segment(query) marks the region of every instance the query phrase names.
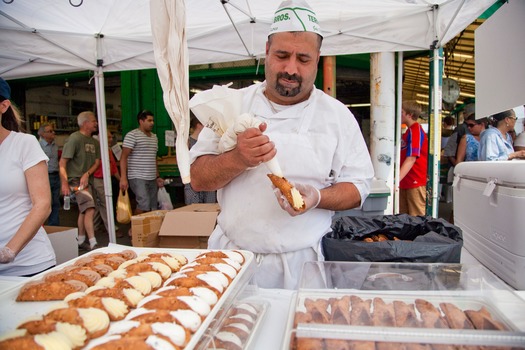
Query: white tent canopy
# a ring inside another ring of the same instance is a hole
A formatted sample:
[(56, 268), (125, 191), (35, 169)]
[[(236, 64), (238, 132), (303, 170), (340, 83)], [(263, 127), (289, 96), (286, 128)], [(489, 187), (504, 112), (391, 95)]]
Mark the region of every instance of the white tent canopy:
[[(87, 70), (95, 71), (97, 100), (103, 168), (109, 168), (105, 119), (104, 86), (103, 72), (155, 68), (150, 17), (150, 0), (3, 0), (0, 4), (0, 76), (7, 80)], [(325, 39), (322, 48), (322, 55), (336, 55), (375, 52), (426, 50), (442, 46), (488, 9), (497, 0), (307, 0), (317, 13)], [(263, 58), (266, 38), (273, 15), (281, 0), (194, 0), (186, 3), (186, 33), (190, 65)], [(115, 241), (111, 219), (110, 240)], [(106, 200), (108, 211), (112, 209), (110, 197)], [(106, 194), (110, 181), (105, 172)]]
[[(67, 0), (13, 0), (8, 4), (4, 1), (0, 2), (0, 46), (0, 75), (6, 79), (22, 78), (85, 70), (96, 70), (97, 60), (102, 59), (103, 71), (120, 71), (155, 67), (150, 20), (149, 0), (71, 0), (72, 4), (83, 3), (75, 8)], [(309, 0), (310, 5), (316, 10), (325, 38), (322, 49), (322, 55), (335, 55), (374, 52), (425, 50), (445, 44), (484, 12), (496, 0), (330, 0)], [(233, 61), (263, 57), (266, 38), (273, 15), (281, 0), (201, 0), (187, 2), (187, 37), (189, 53), (190, 65)]]

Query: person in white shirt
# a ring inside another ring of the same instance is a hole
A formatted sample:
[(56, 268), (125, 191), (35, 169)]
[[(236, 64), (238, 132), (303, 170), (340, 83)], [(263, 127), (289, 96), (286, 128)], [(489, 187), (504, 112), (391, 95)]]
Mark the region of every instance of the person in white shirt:
[(0, 221), (2, 225), (0, 232), (0, 275), (7, 276), (29, 276), (39, 273), (56, 265), (55, 253), (48, 237), (42, 226), (51, 212), (51, 198), (47, 164), (48, 158), (33, 135), (20, 132), (20, 120), (18, 112), (11, 103), (9, 85), (0, 77), (0, 163), (2, 167), (0, 174)]
[[(261, 124), (238, 133), (236, 147), (222, 154), (218, 148), (219, 136), (207, 127), (200, 133), (198, 142), (190, 149), (191, 173), (191, 186), (198, 191), (218, 191), (218, 201), (221, 208), (216, 227), (209, 239), (208, 247), (212, 249), (243, 249), (255, 252), (258, 265), (255, 280), (261, 288), (295, 288), (304, 261), (324, 260), (320, 245), (323, 236), (329, 232), (334, 211), (360, 207), (368, 195), (371, 181), (374, 174), (369, 154), (358, 124), (346, 106), (314, 86), (320, 55), (322, 34), (315, 14), (304, 1), (295, 2), (285, 1), (280, 6), (275, 15), (266, 46), (265, 73), (266, 80), (242, 90), (244, 98), (241, 113), (251, 112)], [(294, 183), (304, 199), (306, 207), (304, 211), (296, 211), (274, 190), (268, 176), (269, 170), (263, 163), (276, 157), (285, 177)]]

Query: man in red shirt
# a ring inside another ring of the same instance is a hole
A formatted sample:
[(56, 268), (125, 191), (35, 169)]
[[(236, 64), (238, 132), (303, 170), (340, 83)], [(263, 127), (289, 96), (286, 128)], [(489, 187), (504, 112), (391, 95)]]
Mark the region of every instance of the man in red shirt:
[(407, 131), (402, 135), (401, 152), (400, 181), (399, 187), (400, 191), (399, 212), (415, 216), (418, 215), (425, 215), (426, 210), (426, 194), (427, 172), (428, 147), (427, 136), (421, 125), (417, 121), (421, 113), (421, 106), (415, 101), (410, 100), (402, 102), (402, 123), (407, 124)]

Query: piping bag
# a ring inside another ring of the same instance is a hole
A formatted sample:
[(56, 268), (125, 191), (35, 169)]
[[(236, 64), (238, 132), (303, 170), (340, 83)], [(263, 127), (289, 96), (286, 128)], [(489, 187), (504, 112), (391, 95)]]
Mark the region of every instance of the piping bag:
[[(255, 118), (252, 113), (241, 113), (243, 92), (239, 90), (229, 88), (230, 84), (224, 85), (215, 85), (210, 89), (199, 93), (190, 99), (189, 104), (190, 109), (204, 126), (212, 129), (217, 135), (221, 137), (219, 141), (219, 151), (223, 153), (233, 149), (237, 143), (237, 135), (249, 128), (258, 127), (262, 122)], [(283, 177), (282, 169), (275, 157), (265, 163), (271, 173), (278, 176)]]

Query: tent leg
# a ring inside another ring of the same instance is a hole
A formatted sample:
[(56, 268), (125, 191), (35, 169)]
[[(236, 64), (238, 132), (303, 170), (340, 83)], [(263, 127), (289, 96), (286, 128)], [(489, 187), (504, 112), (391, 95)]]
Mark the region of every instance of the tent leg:
[(113, 211), (113, 205), (111, 179), (111, 175), (109, 163), (109, 152), (107, 132), (105, 101), (104, 76), (102, 67), (97, 67), (95, 74), (95, 86), (97, 106), (98, 123), (99, 133), (99, 139), (101, 151), (101, 164), (103, 171), (103, 176), (105, 196), (106, 203), (108, 232), (109, 236), (109, 243), (116, 243), (115, 225)]

